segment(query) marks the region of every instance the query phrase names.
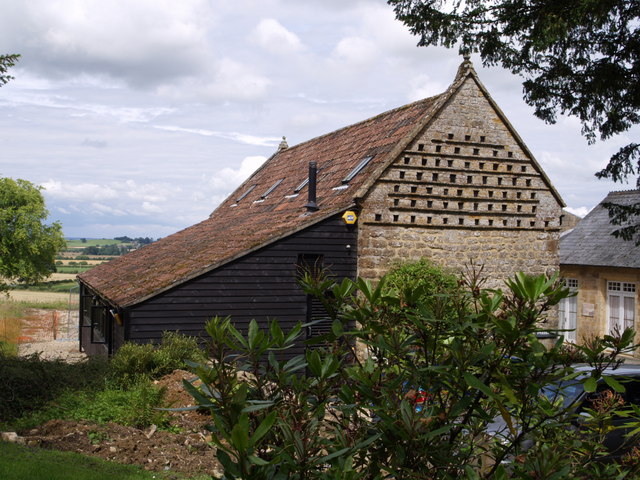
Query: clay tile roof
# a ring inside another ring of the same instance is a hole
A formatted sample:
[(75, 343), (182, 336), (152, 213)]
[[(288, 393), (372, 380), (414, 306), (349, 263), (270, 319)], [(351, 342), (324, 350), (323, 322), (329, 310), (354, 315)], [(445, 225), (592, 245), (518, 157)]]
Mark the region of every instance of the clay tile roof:
[(611, 225), (608, 210), (602, 205), (609, 202), (614, 204), (629, 205), (640, 203), (640, 190), (629, 190), (631, 191), (610, 192), (606, 198), (578, 223), (574, 229), (566, 233), (560, 240), (560, 263), (566, 265), (581, 265), (640, 268), (640, 246), (635, 245), (635, 241), (628, 241), (612, 236), (612, 232), (621, 226)]
[[(381, 114), (369, 119), (291, 147), (281, 148), (214, 211), (208, 219), (128, 254), (96, 267), (80, 275), (79, 279), (112, 304), (122, 307), (131, 306), (297, 231), (353, 206), (359, 190), (371, 176), (392, 159), (433, 115), (456, 86), (456, 81), (444, 94), (419, 101)], [(317, 162), (317, 202), (320, 210), (308, 214), (304, 206), (307, 202), (307, 187), (303, 188), (298, 196), (292, 196), (295, 190), (308, 176), (308, 164), (311, 160)], [(342, 181), (366, 156), (372, 156), (371, 160), (348, 184), (347, 188), (335, 188), (343, 185)], [(260, 197), (278, 182), (281, 182), (264, 198)], [(251, 188), (250, 193), (238, 199)], [(457, 78), (458, 85), (463, 79)]]

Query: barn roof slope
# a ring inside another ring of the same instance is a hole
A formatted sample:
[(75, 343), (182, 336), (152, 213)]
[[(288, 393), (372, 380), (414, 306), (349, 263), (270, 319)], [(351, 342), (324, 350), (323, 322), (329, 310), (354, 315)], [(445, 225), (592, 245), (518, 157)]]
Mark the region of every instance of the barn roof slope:
[(602, 266), (617, 267), (640, 268), (640, 246), (636, 245), (634, 241), (627, 241), (613, 236), (612, 232), (621, 226), (611, 225), (608, 210), (602, 205), (609, 202), (614, 204), (629, 205), (640, 203), (640, 190), (610, 192), (606, 198), (578, 223), (576, 227), (564, 235), (560, 241), (560, 263), (566, 265)]
[[(291, 147), (280, 149), (219, 206), (206, 220), (104, 264), (95, 267), (79, 276), (80, 280), (113, 305), (123, 307), (134, 305), (237, 258), (353, 206), (355, 194), (371, 173), (388, 161), (388, 157), (402, 140), (410, 141), (417, 131), (416, 125), (422, 125), (440, 107), (444, 94), (418, 101)], [(296, 194), (295, 190), (308, 178), (309, 161), (315, 161), (318, 167), (317, 184), (317, 203), (320, 210), (311, 213), (303, 206), (308, 202), (306, 185)], [(365, 167), (348, 183), (342, 180), (367, 157), (372, 157)], [(275, 185), (274, 189), (265, 195)]]
[[(384, 170), (436, 116), (467, 80), (476, 82), (512, 133), (528, 154), (554, 195), (563, 206), (562, 200), (534, 158), (480, 81), (470, 61), (466, 59), (460, 66), (453, 82), (444, 93), (400, 107), (291, 147), (281, 148), (228, 197), (206, 220), (121, 257), (96, 267), (78, 276), (81, 281), (113, 306), (128, 307), (139, 303), (354, 206), (364, 196)], [(317, 162), (317, 202), (319, 211), (307, 212), (307, 186), (301, 187), (308, 176), (308, 163)], [(359, 166), (363, 167), (354, 175)]]

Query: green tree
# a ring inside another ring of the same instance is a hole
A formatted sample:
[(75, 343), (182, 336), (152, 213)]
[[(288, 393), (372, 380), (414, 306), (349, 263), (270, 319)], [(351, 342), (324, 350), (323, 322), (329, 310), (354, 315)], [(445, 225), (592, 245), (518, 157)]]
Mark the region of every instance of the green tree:
[[(448, 48), (457, 46), (461, 54), (478, 53), (484, 65), (499, 65), (524, 78), (523, 91), (525, 101), (535, 108), (535, 115), (549, 123), (555, 123), (558, 114), (573, 115), (581, 121), (583, 134), (590, 143), (607, 139), (624, 132), (640, 121), (640, 0), (573, 0), (551, 1), (525, 0), (388, 0), (398, 19), (407, 25), (412, 33), (419, 37), (418, 46), (442, 45)], [(609, 178), (620, 183), (640, 173), (640, 144), (632, 141), (613, 155), (605, 168), (595, 174), (599, 178)], [(640, 226), (634, 216), (640, 214), (640, 204), (625, 206), (609, 206), (613, 224), (633, 223), (616, 231), (617, 235), (629, 240), (635, 237), (640, 244)], [(636, 186), (640, 189), (640, 178), (636, 178)]]
[(7, 290), (9, 282), (20, 281), (31, 283), (38, 282), (55, 271), (55, 256), (66, 247), (60, 223), (56, 222), (48, 226), (44, 223), (48, 215), (40, 188), (25, 180), (6, 178), (0, 178), (0, 291)]
[(13, 67), (18, 60), (21, 55), (15, 54), (7, 54), (3, 55), (0, 55), (0, 86), (4, 85), (10, 80), (15, 78), (7, 74), (9, 68)]
[[(606, 454), (601, 437), (619, 405), (607, 406), (579, 415), (582, 429), (572, 428), (577, 416), (557, 395), (540, 395), (543, 387), (563, 381), (582, 383), (585, 391), (593, 392), (604, 369), (617, 363), (616, 355), (633, 352), (633, 329), (577, 347), (592, 367), (590, 376), (578, 378), (560, 340), (545, 346), (536, 335), (545, 331), (541, 323), (551, 308), (570, 293), (556, 277), (518, 275), (506, 281), (507, 291), (480, 289), (477, 272), (470, 271), (463, 282), (466, 286), (453, 292), (452, 304), (463, 303), (454, 320), (438, 316), (420, 285), (408, 285), (402, 295), (383, 280), (375, 287), (363, 280), (343, 280), (339, 285), (319, 276), (305, 275), (301, 283), (306, 292), (334, 305), (326, 310), (336, 313), (324, 347), (312, 348), (290, 359), (279, 358), (280, 352), (289, 351), (305, 337), (301, 323), (285, 333), (275, 320), (262, 330), (254, 319), (242, 333), (228, 319), (214, 318), (204, 327), (211, 338), (209, 349), (210, 361), (193, 367), (201, 382), (185, 383), (186, 388), (212, 415), (211, 435), (226, 479), (308, 479), (337, 480), (431, 479), (449, 480), (459, 478), (496, 480), (545, 478), (598, 479), (637, 478), (640, 464), (602, 463), (596, 460)], [(490, 425), (500, 417), (509, 428), (501, 434), (488, 434)], [(361, 327), (352, 331), (349, 326), (357, 323)], [(625, 388), (614, 382), (616, 392)]]

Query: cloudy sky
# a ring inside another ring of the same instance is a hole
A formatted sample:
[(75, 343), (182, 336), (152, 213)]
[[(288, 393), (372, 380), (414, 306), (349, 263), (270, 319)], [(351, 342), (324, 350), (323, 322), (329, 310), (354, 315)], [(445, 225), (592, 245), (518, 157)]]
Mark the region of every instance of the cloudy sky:
[[(12, 72), (16, 79), (0, 89), (0, 175), (25, 179), (42, 186), (52, 220), (61, 220), (65, 234), (70, 237), (165, 236), (201, 220), (276, 149), (282, 135), (292, 145), (418, 99), (440, 93), (451, 83), (461, 59), (454, 50), (420, 47), (382, 0), (0, 0), (0, 53), (19, 53), (23, 56)], [(519, 79), (500, 69), (482, 69), (478, 58), (472, 58), (480, 77), (537, 158), (572, 211), (583, 215), (610, 191), (633, 187), (596, 180), (593, 175), (629, 137), (616, 138), (606, 144), (588, 146), (575, 119), (565, 118), (551, 126), (543, 124), (522, 101)]]

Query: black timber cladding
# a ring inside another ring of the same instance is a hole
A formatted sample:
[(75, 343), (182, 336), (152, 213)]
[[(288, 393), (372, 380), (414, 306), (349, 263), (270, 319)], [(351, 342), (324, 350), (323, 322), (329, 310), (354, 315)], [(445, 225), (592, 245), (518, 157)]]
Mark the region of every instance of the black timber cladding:
[(263, 327), (270, 319), (277, 318), (283, 330), (287, 331), (300, 321), (304, 322), (307, 317), (307, 296), (296, 283), (297, 263), (300, 255), (322, 255), (324, 267), (337, 279), (348, 278), (355, 279), (357, 264), (357, 229), (355, 225), (346, 225), (339, 214), (285, 238), (161, 294), (129, 309), (127, 313), (127, 339), (136, 342), (158, 341), (163, 331), (176, 330), (184, 334), (204, 336), (204, 323), (214, 316), (231, 316), (236, 327), (246, 331), (249, 321), (255, 318)]

